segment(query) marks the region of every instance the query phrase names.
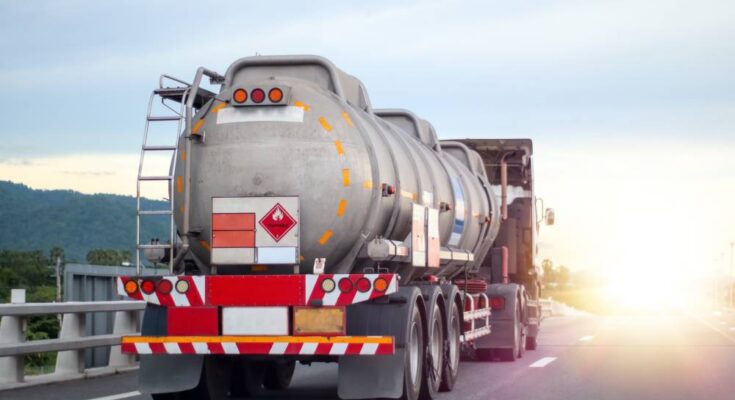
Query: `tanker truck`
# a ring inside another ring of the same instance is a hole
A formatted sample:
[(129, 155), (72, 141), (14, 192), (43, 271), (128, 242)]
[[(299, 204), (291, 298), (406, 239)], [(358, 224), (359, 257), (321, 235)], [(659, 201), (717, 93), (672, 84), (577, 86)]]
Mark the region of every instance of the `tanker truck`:
[[(538, 329), (538, 281), (533, 264), (538, 223), (532, 180), (530, 140), (471, 140), (439, 141), (432, 124), (403, 109), (374, 109), (363, 84), (319, 56), (257, 56), (238, 59), (222, 74), (200, 67), (191, 84), (163, 74), (149, 101), (138, 178), (136, 275), (117, 278), (119, 294), (147, 302), (140, 335), (122, 337), (121, 350), (140, 358), (139, 387), (155, 399), (218, 399), (230, 396), (252, 396), (289, 386), (296, 363), (338, 362), (338, 396), (344, 399), (386, 398), (427, 399), (454, 388), (462, 356), (514, 359), (533, 346)], [(149, 182), (163, 184), (169, 192), (170, 206), (165, 209), (141, 209), (141, 187)], [(142, 242), (140, 226), (155, 217), (170, 219), (169, 240)], [(176, 143), (168, 146), (150, 144), (149, 132), (162, 121), (175, 124)], [(153, 152), (171, 154), (171, 168), (163, 175), (145, 174), (144, 162)], [(143, 261), (169, 264), (166, 276), (141, 276)], [(170, 113), (161, 116), (154, 110), (161, 105)], [(203, 79), (219, 89), (204, 89)]]

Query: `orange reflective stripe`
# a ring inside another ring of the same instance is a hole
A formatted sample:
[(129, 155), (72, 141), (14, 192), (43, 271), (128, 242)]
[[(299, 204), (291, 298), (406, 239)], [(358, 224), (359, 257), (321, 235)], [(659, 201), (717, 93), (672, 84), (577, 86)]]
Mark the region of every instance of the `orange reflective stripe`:
[(146, 336), (126, 336), (121, 338), (121, 343), (221, 343), (225, 342), (244, 343), (345, 343), (365, 344), (363, 343), (384, 344), (393, 344), (393, 337), (387, 336), (338, 336), (334, 337), (314, 336), (205, 336), (165, 336), (161, 337), (157, 336), (152, 337)]

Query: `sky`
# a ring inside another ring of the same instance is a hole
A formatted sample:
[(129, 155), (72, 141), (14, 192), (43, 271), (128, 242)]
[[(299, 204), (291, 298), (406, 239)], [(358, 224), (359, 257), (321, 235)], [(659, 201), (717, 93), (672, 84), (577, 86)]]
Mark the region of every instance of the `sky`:
[(735, 4), (730, 0), (669, 0), (419, 1), (249, 2), (137, 1), (107, 2), (76, 0), (61, 2), (0, 0), (0, 140), (0, 179), (21, 182), (35, 188), (66, 188), (92, 193), (134, 194), (137, 162), (148, 95), (162, 72), (190, 80), (199, 65), (223, 72), (234, 59), (253, 54), (319, 54), (365, 83), (374, 106), (407, 108), (432, 122), (441, 138), (531, 137), (535, 143), (536, 182), (539, 195), (556, 211), (556, 226), (542, 228), (541, 256), (576, 269), (615, 271), (622, 277), (642, 273), (682, 280), (698, 270), (724, 270), (729, 260), (729, 242), (735, 239)]

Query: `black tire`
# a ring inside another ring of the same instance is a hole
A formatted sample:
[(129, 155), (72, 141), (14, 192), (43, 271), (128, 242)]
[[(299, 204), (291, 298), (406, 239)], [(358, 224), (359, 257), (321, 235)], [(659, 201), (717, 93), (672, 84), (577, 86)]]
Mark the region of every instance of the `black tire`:
[(451, 304), (447, 318), (447, 347), (444, 360), (444, 364), (442, 372), (442, 379), (440, 391), (447, 392), (452, 390), (457, 379), (461, 355), (461, 345), (460, 340), (462, 332), (462, 324), (461, 317), (457, 304), (453, 299), (449, 299)]
[(270, 363), (266, 369), (263, 382), (264, 388), (271, 390), (282, 390), (287, 389), (290, 384), (295, 368), (295, 360), (277, 360)]
[(497, 358), (496, 351), (495, 349), (489, 348), (479, 348), (475, 350), (475, 356), (478, 361), (489, 362), (494, 360)]
[(525, 344), (523, 340), (523, 330), (520, 311), (518, 303), (516, 301), (514, 316), (515, 314), (514, 323), (514, 334), (513, 347), (509, 349), (498, 349), (496, 350), (501, 360), (512, 362), (519, 358), (522, 358), (523, 350)]
[(442, 306), (437, 300), (431, 307), (427, 320), (427, 343), (425, 353), (424, 373), (420, 398), (423, 400), (429, 400), (435, 398), (440, 389), (446, 344), (444, 338), (444, 327), (445, 323), (442, 311)]
[(406, 400), (417, 400), (420, 394), (422, 383), (422, 374), (424, 370), (425, 358), (425, 350), (423, 331), (423, 321), (420, 308), (417, 304), (413, 305), (406, 333), (406, 347), (404, 363), (404, 390), (401, 399)]
[(535, 337), (527, 336), (526, 339), (526, 350), (536, 350), (537, 346), (537, 338)]
[(205, 357), (199, 384), (193, 389), (183, 392), (176, 393), (174, 397), (162, 397), (161, 400), (167, 400), (171, 399), (182, 400), (220, 400), (227, 399), (230, 393), (230, 386), (232, 381), (233, 365), (232, 359), (222, 357), (210, 356)]
[(234, 396), (241, 397), (248, 397), (261, 395), (264, 391), (264, 383), (267, 366), (266, 361), (237, 360), (234, 364), (232, 384), (231, 391)]

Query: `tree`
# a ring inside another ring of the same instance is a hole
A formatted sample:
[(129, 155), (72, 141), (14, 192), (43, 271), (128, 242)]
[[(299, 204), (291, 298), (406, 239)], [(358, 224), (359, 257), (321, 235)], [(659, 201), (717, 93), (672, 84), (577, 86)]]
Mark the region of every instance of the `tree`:
[(571, 280), (571, 275), (570, 271), (567, 267), (563, 266), (559, 266), (558, 271), (558, 282), (561, 287), (563, 287), (568, 286)]
[(87, 254), (86, 259), (89, 264), (96, 265), (101, 265), (118, 266), (125, 262), (130, 262), (131, 258), (130, 252), (125, 250), (105, 249), (95, 249), (89, 251)]

